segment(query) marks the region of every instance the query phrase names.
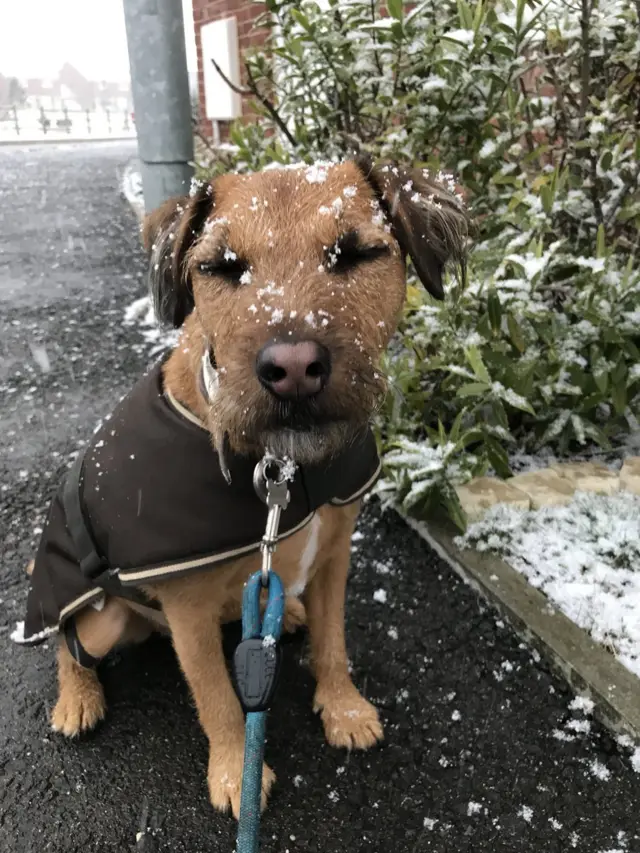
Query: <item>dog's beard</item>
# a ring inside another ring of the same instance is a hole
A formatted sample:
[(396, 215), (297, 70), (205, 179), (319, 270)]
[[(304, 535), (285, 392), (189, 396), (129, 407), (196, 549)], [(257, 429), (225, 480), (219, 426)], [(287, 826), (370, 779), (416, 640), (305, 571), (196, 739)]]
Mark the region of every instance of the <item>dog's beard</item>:
[(327, 460), (339, 454), (353, 439), (359, 430), (357, 426), (343, 421), (323, 424), (302, 430), (286, 428), (268, 430), (261, 434), (259, 442), (263, 449), (280, 458), (288, 457), (300, 464), (316, 464)]
[(238, 408), (234, 400), (220, 392), (211, 408), (207, 424), (213, 437), (216, 448), (220, 451), (225, 445), (236, 453), (262, 455), (267, 451), (279, 457), (288, 457), (298, 464), (318, 464), (341, 453), (367, 424), (367, 418), (353, 420), (343, 417), (331, 418), (325, 414), (314, 419), (302, 411), (290, 412), (272, 411), (267, 418), (259, 417), (258, 410), (248, 406), (241, 410), (242, 417), (238, 418)]

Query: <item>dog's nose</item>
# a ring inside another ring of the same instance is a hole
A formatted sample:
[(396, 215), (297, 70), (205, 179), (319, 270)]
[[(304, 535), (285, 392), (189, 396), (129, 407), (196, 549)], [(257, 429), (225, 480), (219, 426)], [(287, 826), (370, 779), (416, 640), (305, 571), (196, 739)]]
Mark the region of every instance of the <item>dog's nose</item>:
[(256, 371), (259, 380), (264, 387), (280, 399), (308, 398), (317, 394), (324, 388), (329, 378), (331, 370), (330, 354), (327, 348), (313, 341), (302, 341), (297, 343), (275, 342), (264, 346), (259, 353), (256, 362)]

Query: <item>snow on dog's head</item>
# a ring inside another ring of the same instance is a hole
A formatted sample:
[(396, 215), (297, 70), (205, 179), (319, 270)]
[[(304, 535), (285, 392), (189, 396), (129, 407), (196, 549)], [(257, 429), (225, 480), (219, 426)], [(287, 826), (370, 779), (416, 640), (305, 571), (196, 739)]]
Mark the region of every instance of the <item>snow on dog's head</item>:
[(150, 286), (160, 321), (182, 329), (197, 371), (204, 346), (209, 346), (218, 375), (215, 405), (209, 407), (208, 425), (215, 438), (226, 435), (235, 450), (285, 452), (304, 463), (337, 453), (370, 418), (386, 390), (378, 362), (396, 328), (405, 296), (405, 256), (410, 255), (418, 276), (433, 296), (443, 298), (442, 273), (448, 259), (461, 260), (466, 240), (466, 217), (456, 195), (420, 171), (361, 160), (268, 170), (250, 175), (229, 174), (195, 187), (192, 196), (168, 202), (147, 218), (143, 233), (150, 256)]

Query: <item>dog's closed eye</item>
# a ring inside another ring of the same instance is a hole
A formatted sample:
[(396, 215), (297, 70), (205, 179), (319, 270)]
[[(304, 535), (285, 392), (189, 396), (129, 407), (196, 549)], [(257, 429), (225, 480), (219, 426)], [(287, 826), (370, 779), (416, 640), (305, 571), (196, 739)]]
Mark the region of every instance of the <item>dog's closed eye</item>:
[(330, 271), (340, 274), (348, 272), (361, 265), (385, 256), (389, 254), (390, 248), (386, 243), (363, 243), (357, 231), (349, 231), (339, 237), (334, 245), (327, 253), (327, 266)]
[(249, 272), (249, 264), (245, 261), (239, 258), (235, 253), (226, 248), (217, 258), (207, 261), (200, 262), (198, 265), (198, 271), (202, 274), (211, 277), (220, 277), (233, 284), (243, 284), (243, 277)]

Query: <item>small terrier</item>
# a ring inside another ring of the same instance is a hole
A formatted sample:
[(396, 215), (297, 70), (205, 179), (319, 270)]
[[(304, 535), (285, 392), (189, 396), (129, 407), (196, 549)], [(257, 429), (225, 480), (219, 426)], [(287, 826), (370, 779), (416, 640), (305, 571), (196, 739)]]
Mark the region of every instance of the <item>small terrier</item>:
[[(245, 720), (227, 671), (221, 641), (221, 624), (239, 619), (243, 584), (260, 566), (259, 548), (267, 512), (253, 492), (252, 471), (266, 452), (286, 461), (290, 469), (291, 505), (283, 512), (276, 566), (287, 591), (285, 630), (307, 623), (316, 688), (313, 709), (320, 713), (329, 744), (366, 750), (384, 737), (376, 709), (360, 695), (349, 676), (344, 633), (344, 605), (351, 539), (362, 496), (378, 477), (379, 461), (369, 424), (386, 390), (379, 361), (397, 327), (405, 296), (407, 255), (431, 296), (443, 298), (442, 271), (448, 260), (462, 261), (467, 233), (467, 219), (457, 195), (421, 170), (373, 162), (365, 155), (343, 162), (275, 168), (251, 175), (228, 174), (195, 188), (189, 197), (170, 200), (145, 219), (142, 239), (150, 255), (149, 282), (159, 320), (181, 329), (178, 346), (143, 377), (100, 428), (53, 501), (31, 573), (24, 643), (37, 643), (58, 631), (59, 698), (52, 714), (52, 727), (70, 738), (95, 726), (106, 714), (105, 697), (94, 665), (116, 645), (146, 638), (152, 630), (168, 630), (210, 744), (208, 783), (213, 807), (239, 815)], [(262, 778), (263, 807), (275, 776), (265, 763)]]

